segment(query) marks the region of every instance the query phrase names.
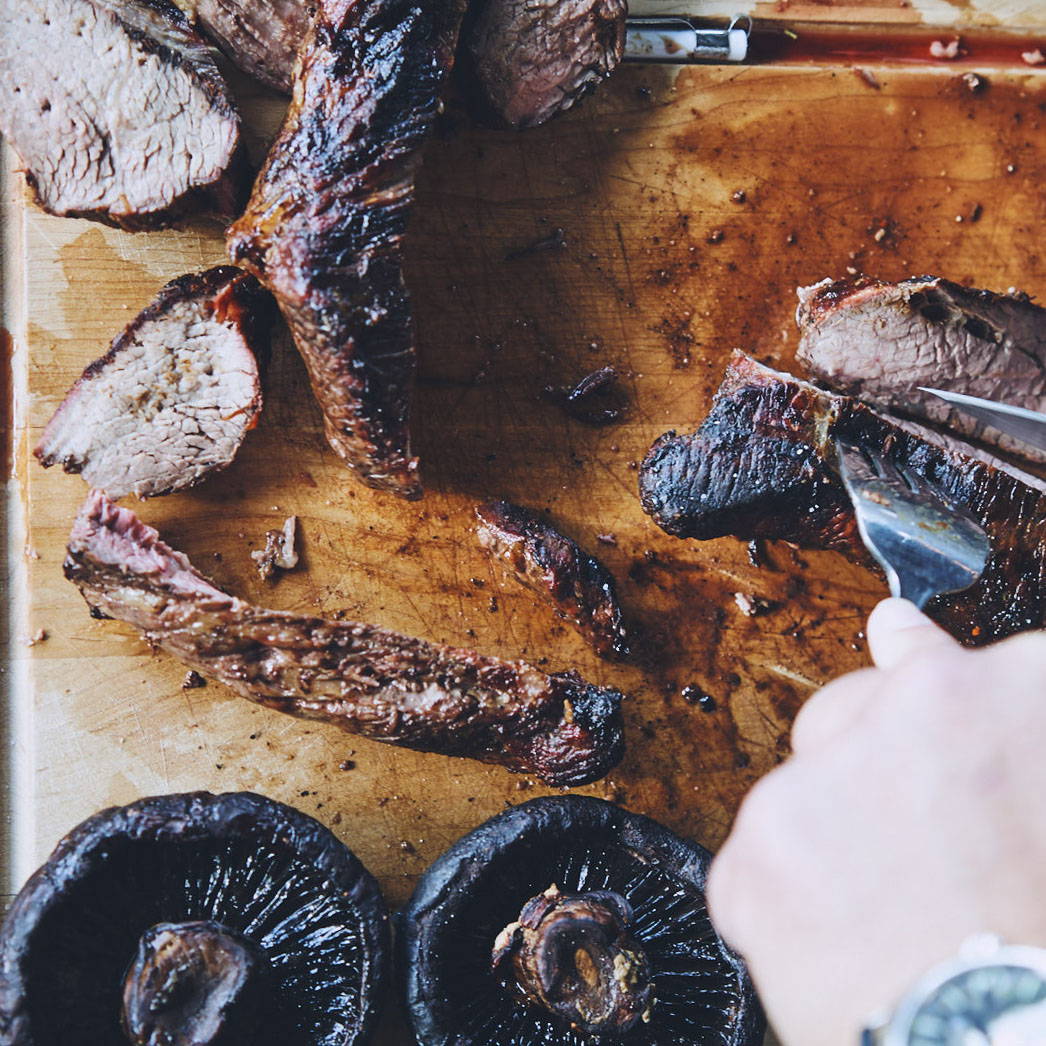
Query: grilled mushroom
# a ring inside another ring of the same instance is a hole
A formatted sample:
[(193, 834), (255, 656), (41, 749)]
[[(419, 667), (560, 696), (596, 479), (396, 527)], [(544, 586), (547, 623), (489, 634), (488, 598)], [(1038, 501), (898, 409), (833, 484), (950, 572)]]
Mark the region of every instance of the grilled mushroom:
[(761, 1042), (765, 1023), (747, 971), (716, 934), (705, 909), (704, 886), (710, 854), (653, 821), (592, 797), (569, 796), (534, 799), (490, 820), (459, 841), (427, 870), (400, 919), (406, 998), (419, 1046), (467, 1042), (472, 1046), (580, 1045), (597, 1041), (664, 1046), (711, 1043), (746, 1046)]
[(387, 914), (376, 883), (349, 850), (318, 822), (298, 811), (256, 794), (193, 794), (156, 797), (98, 813), (73, 830), (18, 895), (0, 930), (0, 1042), (8, 1046), (225, 1046), (354, 1046), (370, 1039), (385, 979), (388, 948)]

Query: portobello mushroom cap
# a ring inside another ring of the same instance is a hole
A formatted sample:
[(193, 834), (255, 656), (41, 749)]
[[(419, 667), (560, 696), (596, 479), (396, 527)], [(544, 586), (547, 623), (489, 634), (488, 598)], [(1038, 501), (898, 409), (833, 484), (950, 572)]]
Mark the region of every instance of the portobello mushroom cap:
[(376, 883), (355, 856), (323, 825), (297, 810), (259, 795), (194, 793), (151, 798), (97, 813), (70, 832), (17, 896), (0, 929), (0, 1042), (7, 1046), (319, 1046), (354, 1046), (370, 1039), (383, 995), (389, 951), (388, 915)]
[(400, 918), (398, 939), (407, 1005), (419, 1046), (554, 1046), (585, 1046), (595, 1041), (662, 1046), (689, 1044), (752, 1046), (762, 1041), (766, 1023), (746, 968), (717, 935), (708, 918), (703, 894), (711, 854), (653, 821), (596, 798), (567, 796), (536, 799), (503, 812), (461, 839), (426, 871)]

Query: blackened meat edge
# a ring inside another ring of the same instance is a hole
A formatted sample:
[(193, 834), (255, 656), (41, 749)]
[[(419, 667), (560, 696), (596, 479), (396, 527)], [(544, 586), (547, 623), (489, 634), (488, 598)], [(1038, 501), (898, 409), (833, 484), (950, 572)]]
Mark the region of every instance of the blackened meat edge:
[(330, 722), (351, 733), (405, 747), (497, 763), (515, 772), (532, 774), (552, 786), (580, 785), (603, 777), (623, 755), (620, 692), (588, 685), (574, 672), (546, 675), (523, 661), (505, 661), (408, 637), (366, 624), (304, 616), (255, 607), (219, 590), (193, 568), (187, 557), (163, 543), (156, 531), (97, 491), (92, 491), (73, 526), (64, 573), (78, 586), (94, 615), (117, 618), (139, 628), (148, 642), (253, 701), (291, 715)]
[(321, 0), (298, 65), (289, 112), (257, 181), (245, 214), (228, 231), (230, 256), (255, 274), (274, 292), (308, 368), (315, 395), (323, 410), (328, 442), (365, 484), (413, 499), (421, 496), (417, 459), (410, 450), (409, 409), (415, 370), (415, 344), (410, 300), (402, 272), (403, 239), (414, 195), (414, 182), (423, 146), (440, 106), (440, 94), (452, 63), (465, 0), (433, 0), (424, 4), (401, 0)]
[(629, 646), (613, 577), (603, 564), (583, 551), (575, 542), (560, 533), (538, 514), (505, 501), (496, 501), (477, 506), (479, 542), (495, 561), (500, 562), (517, 581), (547, 598), (558, 616), (570, 622), (602, 657), (623, 658), (629, 654)]
[(803, 547), (835, 549), (860, 562), (871, 563), (858, 534), (852, 508), (835, 468), (834, 443), (837, 437), (882, 452), (934, 483), (985, 525), (993, 550), (982, 578), (970, 589), (933, 600), (928, 611), (962, 642), (975, 645), (1046, 624), (1046, 484), (1019, 471), (993, 465), (915, 425), (884, 417), (856, 400), (826, 392), (791, 375), (772, 370), (736, 352), (706, 420), (694, 434), (681, 436), (669, 431), (653, 445), (640, 471), (640, 494), (645, 511), (670, 535), (703, 540), (720, 537), (785, 539)]

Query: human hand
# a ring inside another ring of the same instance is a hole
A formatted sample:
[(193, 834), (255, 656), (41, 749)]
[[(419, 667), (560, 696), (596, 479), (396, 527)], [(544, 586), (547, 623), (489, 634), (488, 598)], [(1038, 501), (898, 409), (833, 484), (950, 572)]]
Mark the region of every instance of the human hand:
[(906, 601), (888, 598), (869, 617), (868, 639), (875, 666), (834, 680), (810, 699), (793, 725), (793, 757), (758, 783), (743, 803), (731, 834), (712, 866), (708, 884), (709, 909), (720, 932), (746, 958), (772, 1023), (788, 1046), (845, 1046), (858, 1043), (860, 1030), (877, 1010), (890, 1009), (931, 966), (956, 954), (966, 937), (991, 931), (1014, 943), (1046, 944), (1046, 633), (1027, 633), (976, 651), (963, 649)]

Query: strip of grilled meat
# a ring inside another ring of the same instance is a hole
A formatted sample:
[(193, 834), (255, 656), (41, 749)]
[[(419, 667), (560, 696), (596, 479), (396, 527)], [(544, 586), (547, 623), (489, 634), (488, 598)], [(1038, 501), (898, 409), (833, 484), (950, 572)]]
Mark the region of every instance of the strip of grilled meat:
[(834, 282), (827, 280), (799, 291), (797, 321), (802, 335), (797, 354), (815, 380), (886, 410), (942, 424), (958, 432), (1045, 464), (1046, 453), (997, 431), (917, 389), (922, 385), (1004, 401), (1034, 410), (1046, 409), (1046, 310), (1020, 295), (1005, 295), (964, 287), (935, 276), (919, 276), (893, 284), (863, 276)]
[(982, 579), (969, 590), (937, 599), (929, 611), (960, 640), (974, 645), (1046, 624), (1046, 484), (1014, 469), (994, 465), (918, 426), (885, 417), (858, 401), (824, 391), (789, 374), (774, 371), (737, 352), (728, 369), (709, 416), (693, 435), (666, 433), (652, 446), (639, 475), (643, 507), (665, 531), (682, 538), (780, 538), (805, 547), (835, 549), (858, 561), (871, 563), (860, 541), (850, 503), (836, 471), (833, 441), (838, 437), (880, 451), (933, 482), (986, 526), (993, 550)]
[(625, 658), (630, 650), (612, 575), (597, 559), (587, 554), (573, 541), (560, 533), (538, 514), (504, 500), (477, 506), (479, 543), (519, 582), (548, 599), (558, 616), (571, 623), (602, 657)]
[(410, 498), (421, 496), (417, 460), (410, 451), (409, 403), (416, 368), (411, 304), (402, 273), (403, 238), (414, 195), (414, 181), (423, 146), (440, 106), (440, 94), (451, 65), (465, 0), (321, 0), (298, 65), (290, 110), (257, 181), (245, 215), (230, 228), (228, 242), (232, 258), (252, 271), (274, 292), (308, 368), (314, 391), (324, 411), (326, 435), (332, 447), (366, 484)]
[(65, 575), (78, 586), (95, 615), (116, 618), (138, 627), (148, 642), (253, 701), (292, 715), (330, 722), (349, 732), (395, 745), (500, 764), (515, 772), (533, 774), (551, 786), (581, 785), (604, 776), (623, 755), (620, 692), (588, 685), (573, 671), (548, 675), (521, 661), (505, 661), (408, 637), (367, 624), (310, 617), (255, 607), (221, 591), (195, 570), (187, 558), (163, 543), (156, 531), (97, 491), (91, 492), (74, 525), (64, 566)]

